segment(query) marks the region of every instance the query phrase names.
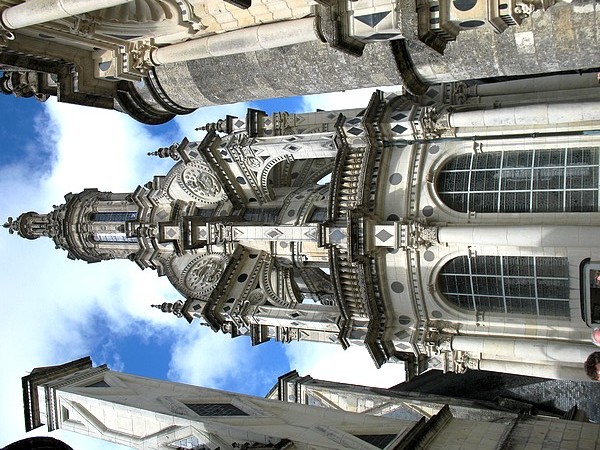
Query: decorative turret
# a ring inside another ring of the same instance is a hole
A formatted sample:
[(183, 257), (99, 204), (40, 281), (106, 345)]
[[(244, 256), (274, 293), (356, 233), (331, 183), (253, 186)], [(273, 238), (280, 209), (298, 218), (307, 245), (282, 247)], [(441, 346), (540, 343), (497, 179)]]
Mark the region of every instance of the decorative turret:
[(106, 259), (125, 258), (139, 249), (137, 243), (137, 229), (130, 225), (137, 219), (138, 207), (126, 198), (128, 194), (116, 194), (103, 192), (93, 189), (87, 189), (78, 194), (66, 194), (64, 205), (54, 206), (53, 211), (45, 215), (34, 212), (23, 213), (15, 220), (9, 217), (4, 226), (12, 234), (16, 232), (21, 237), (32, 240), (42, 236), (50, 237), (57, 247), (66, 250), (70, 259), (81, 259), (88, 262), (95, 262)]
[(7, 221), (3, 226), (8, 229), (10, 234), (16, 233), (21, 237), (32, 240), (42, 236), (46, 236), (52, 238), (58, 237), (60, 233), (60, 223), (58, 217), (58, 208), (51, 213), (44, 215), (32, 211), (21, 214), (15, 221), (12, 217), (8, 217)]

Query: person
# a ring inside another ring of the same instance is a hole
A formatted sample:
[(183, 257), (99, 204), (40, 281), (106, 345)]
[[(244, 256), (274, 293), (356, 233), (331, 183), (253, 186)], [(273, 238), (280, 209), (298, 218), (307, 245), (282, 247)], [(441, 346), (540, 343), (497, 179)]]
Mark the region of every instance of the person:
[(600, 381), (600, 351), (594, 352), (590, 354), (584, 364), (584, 368), (588, 377), (596, 381)]
[(600, 346), (600, 327), (596, 327), (598, 328), (594, 328), (592, 332), (592, 339), (593, 343), (597, 346)]

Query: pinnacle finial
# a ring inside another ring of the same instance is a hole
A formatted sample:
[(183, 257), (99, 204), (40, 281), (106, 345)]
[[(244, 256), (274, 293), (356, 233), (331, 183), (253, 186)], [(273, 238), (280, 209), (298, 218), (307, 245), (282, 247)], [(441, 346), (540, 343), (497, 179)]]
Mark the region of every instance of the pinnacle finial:
[(214, 122), (208, 123), (203, 126), (202, 126), (195, 128), (196, 131), (200, 131), (215, 132), (225, 133), (227, 132), (225, 128), (226, 122), (226, 120), (222, 119), (220, 119), (216, 122)]
[(13, 218), (9, 216), (7, 219), (7, 220), (3, 225), (4, 228), (8, 229), (8, 231), (11, 235), (12, 234), (16, 231), (17, 225), (16, 221), (15, 223), (13, 219)]
[(159, 309), (165, 313), (172, 313), (178, 317), (182, 317), (183, 315), (182, 313), (183, 303), (181, 300), (177, 300), (177, 301), (173, 303), (169, 302), (163, 302), (162, 305), (151, 305), (151, 307)]
[(180, 160), (180, 155), (178, 154), (179, 144), (174, 142), (171, 146), (167, 147), (161, 147), (157, 150), (152, 152), (147, 153), (148, 156), (157, 156), (161, 158), (171, 158), (176, 161)]

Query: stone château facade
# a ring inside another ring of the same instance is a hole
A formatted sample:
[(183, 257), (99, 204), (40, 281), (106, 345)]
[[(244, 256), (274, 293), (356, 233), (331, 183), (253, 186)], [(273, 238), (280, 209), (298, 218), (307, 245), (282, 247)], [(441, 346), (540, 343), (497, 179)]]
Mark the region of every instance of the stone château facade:
[[(28, 240), (47, 235), (72, 258), (92, 262), (125, 257), (168, 278), (184, 298), (158, 307), (190, 321), (198, 320), (233, 336), (247, 335), (255, 346), (268, 340), (313, 341), (365, 346), (377, 366), (390, 362), (405, 361), (409, 378), (430, 368), (459, 372), (476, 369), (576, 380), (586, 378), (581, 365), (593, 348), (589, 328), (600, 321), (598, 248), (600, 156), (600, 89), (596, 73), (588, 72), (488, 83), (445, 83), (431, 87), (422, 95), (375, 92), (366, 108), (294, 114), (280, 112), (269, 115), (251, 108), (244, 117), (229, 116), (206, 126), (207, 134), (201, 142), (184, 141), (154, 153), (174, 161), (172, 170), (129, 193), (117, 194), (90, 189), (66, 196), (66, 202), (48, 214), (26, 213), (4, 225)], [(318, 184), (328, 173), (332, 176), (328, 184)]]
[[(534, 416), (505, 407), (449, 397), (423, 400), (407, 399), (384, 390), (374, 393), (365, 387), (330, 384), (323, 386), (285, 375), (278, 383), (278, 398), (261, 398), (131, 375), (110, 370), (105, 365), (93, 368), (89, 357), (58, 366), (37, 368), (22, 380), (26, 428), (30, 430), (45, 424), (49, 431), (63, 429), (139, 449), (244, 450), (342, 449), (346, 450), (409, 449), (426, 448), (431, 450), (452, 448), (490, 450), (502, 447), (512, 449), (559, 448), (592, 449), (600, 436), (600, 425), (570, 418)], [(305, 401), (294, 398), (301, 393), (312, 405), (298, 404)], [(313, 402), (331, 398), (326, 405)], [(354, 407), (343, 400), (357, 400)], [(302, 383), (299, 390), (295, 391), (294, 383)]]
[(356, 88), (403, 84), (411, 93), (421, 95), (431, 84), (472, 79), (484, 79), (563, 71), (583, 70), (600, 66), (597, 24), (600, 8), (594, 0), (572, 2), (553, 0), (360, 0), (254, 0), (67, 0), (51, 3), (42, 0), (0, 1), (0, 69), (4, 72), (0, 88), (5, 93), (42, 99), (55, 94), (60, 101), (123, 111), (147, 124), (161, 123), (202, 106), (256, 99), (322, 93)]

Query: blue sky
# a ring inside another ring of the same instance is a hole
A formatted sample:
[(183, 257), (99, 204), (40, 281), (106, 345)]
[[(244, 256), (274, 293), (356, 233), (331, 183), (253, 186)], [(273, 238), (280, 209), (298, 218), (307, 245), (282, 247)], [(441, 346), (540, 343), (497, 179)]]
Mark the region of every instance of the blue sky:
[[(2, 230), (0, 234), (0, 254), (4, 262), (0, 277), (3, 288), (2, 313), (0, 317), (0, 360), (2, 364), (0, 387), (0, 447), (24, 436), (20, 378), (34, 367), (57, 364), (90, 354), (95, 364), (107, 364), (113, 369), (144, 376), (189, 383), (262, 396), (272, 387), (279, 375), (293, 368), (312, 377), (369, 385), (390, 386), (403, 381), (403, 367), (389, 364), (377, 371), (362, 348), (345, 351), (335, 345), (300, 343), (289, 345), (269, 342), (253, 348), (245, 337), (235, 339), (163, 313), (149, 305), (181, 298), (164, 277), (160, 278), (151, 270), (142, 271), (130, 261), (109, 261), (93, 264), (68, 260), (64, 251), (55, 250), (51, 239), (26, 240)], [(294, 112), (366, 106), (372, 90), (362, 90), (328, 95), (205, 108), (157, 127), (142, 126), (123, 114), (61, 104), (52, 99), (43, 104), (33, 100), (0, 95), (0, 110), (4, 113), (0, 131), (0, 220), (31, 210), (45, 213), (64, 201), (64, 194), (91, 187), (116, 192), (130, 192), (156, 175), (166, 174), (172, 162), (146, 156), (148, 152), (181, 140), (185, 135), (192, 140), (203, 137), (194, 128), (229, 114), (244, 116), (248, 106), (265, 110)], [(84, 442), (80, 437), (58, 431), (51, 435), (65, 440), (75, 448), (106, 449), (114, 446), (99, 442)], [(45, 434), (44, 429), (38, 429), (35, 434)]]

